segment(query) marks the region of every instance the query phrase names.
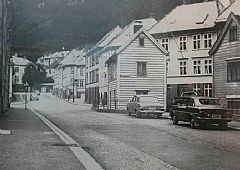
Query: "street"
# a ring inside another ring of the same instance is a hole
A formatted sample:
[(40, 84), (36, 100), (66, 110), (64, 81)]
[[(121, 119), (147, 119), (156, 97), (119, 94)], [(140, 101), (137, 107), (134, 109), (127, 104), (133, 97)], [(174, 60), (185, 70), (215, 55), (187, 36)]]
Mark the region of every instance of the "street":
[(161, 167), (191, 170), (194, 169), (198, 170), (203, 169), (207, 170), (218, 169), (218, 170), (225, 169), (239, 169), (240, 155), (240, 135), (239, 131), (234, 129), (220, 130), (216, 128), (203, 130), (201, 129), (191, 129), (188, 124), (183, 123), (177, 126), (173, 125), (171, 120), (165, 118), (159, 119), (140, 119), (119, 113), (99, 113), (91, 110), (91, 106), (86, 104), (76, 105), (69, 103), (50, 94), (41, 94), (39, 101), (29, 102), (29, 106), (45, 117), (71, 137), (105, 169), (163, 169)]

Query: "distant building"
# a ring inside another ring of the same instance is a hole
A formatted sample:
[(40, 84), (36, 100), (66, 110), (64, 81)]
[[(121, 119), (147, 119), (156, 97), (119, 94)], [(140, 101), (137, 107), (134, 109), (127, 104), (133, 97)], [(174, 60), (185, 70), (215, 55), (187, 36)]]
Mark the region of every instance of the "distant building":
[(64, 58), (61, 59), (53, 63), (51, 68), (55, 68), (55, 72), (53, 77), (54, 81), (53, 92), (58, 96), (64, 98), (75, 98), (81, 98), (85, 93), (85, 60), (84, 55), (85, 57), (85, 51), (84, 49), (80, 50), (76, 50), (74, 49), (65, 54)]
[(213, 56), (214, 72), (213, 80), (214, 86), (214, 96), (219, 97), (226, 108), (230, 109), (236, 114), (240, 115), (240, 54), (240, 8), (239, 10), (240, 5), (240, 1), (234, 3), (235, 7), (230, 8), (218, 18), (217, 20), (222, 22), (226, 20), (226, 16), (229, 12), (228, 10), (234, 9), (232, 10), (234, 11), (230, 13), (220, 35), (219, 36), (216, 42), (210, 51), (209, 54)]

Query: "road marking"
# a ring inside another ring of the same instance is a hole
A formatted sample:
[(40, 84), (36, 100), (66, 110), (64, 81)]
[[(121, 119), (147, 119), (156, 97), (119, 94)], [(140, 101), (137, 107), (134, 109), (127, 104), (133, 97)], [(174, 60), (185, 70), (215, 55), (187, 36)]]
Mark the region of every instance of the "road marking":
[(66, 144), (71, 145), (76, 145), (79, 147), (69, 147), (74, 154), (77, 158), (84, 166), (87, 170), (103, 170), (103, 168), (85, 151), (81, 148), (77, 142), (60, 129), (42, 115), (33, 109), (31, 109), (35, 115), (36, 114), (56, 135), (58, 135), (61, 140)]

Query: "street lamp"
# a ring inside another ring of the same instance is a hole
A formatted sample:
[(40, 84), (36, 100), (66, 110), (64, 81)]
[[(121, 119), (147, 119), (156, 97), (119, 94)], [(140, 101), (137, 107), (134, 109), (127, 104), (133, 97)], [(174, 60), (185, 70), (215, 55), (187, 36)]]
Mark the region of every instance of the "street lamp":
[(25, 90), (25, 103), (24, 101), (25, 105), (25, 110), (27, 110), (27, 96), (28, 86), (29, 86), (27, 82), (24, 84)]

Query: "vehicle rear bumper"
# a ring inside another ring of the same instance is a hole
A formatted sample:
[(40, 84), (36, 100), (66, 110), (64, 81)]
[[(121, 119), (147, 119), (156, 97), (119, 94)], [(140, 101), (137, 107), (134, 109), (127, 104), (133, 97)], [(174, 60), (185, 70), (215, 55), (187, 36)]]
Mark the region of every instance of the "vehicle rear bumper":
[(230, 118), (204, 118), (198, 117), (196, 118), (197, 122), (201, 123), (205, 123), (216, 124), (223, 122), (230, 122), (234, 119)]
[(161, 116), (164, 112), (165, 111), (161, 111), (157, 110), (159, 111), (147, 110), (140, 110), (138, 111), (142, 114), (148, 114), (157, 115), (161, 114)]

